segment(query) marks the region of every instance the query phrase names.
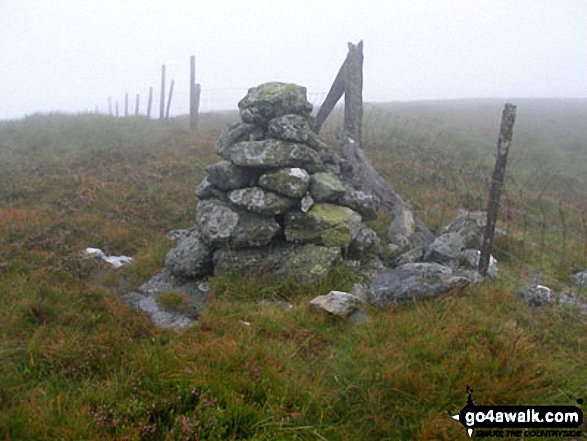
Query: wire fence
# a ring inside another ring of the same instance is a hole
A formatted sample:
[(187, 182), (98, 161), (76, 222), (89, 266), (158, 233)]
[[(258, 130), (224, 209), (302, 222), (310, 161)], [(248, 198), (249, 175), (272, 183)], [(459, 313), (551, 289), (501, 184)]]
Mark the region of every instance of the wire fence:
[[(437, 231), (453, 219), (460, 211), (483, 211), (487, 209), (492, 170), (495, 163), (496, 141), (503, 102), (497, 100), (480, 103), (465, 100), (452, 102), (433, 102), (365, 104), (362, 133), (362, 146), (378, 171), (402, 197), (408, 200), (431, 229)], [(524, 121), (524, 105), (519, 109), (500, 207), (499, 226), (506, 234), (494, 241), (492, 252), (497, 259), (508, 264), (521, 277), (536, 282), (564, 283), (570, 274), (587, 268), (587, 173), (584, 169), (585, 139), (573, 141), (570, 146), (559, 145), (562, 141), (545, 135), (544, 120), (556, 124), (563, 115), (546, 118), (530, 105), (530, 117)], [(200, 112), (237, 110), (237, 102), (246, 95), (248, 87), (201, 89)], [(322, 128), (321, 136), (332, 145), (336, 145), (336, 137), (342, 131), (343, 119), (342, 105), (338, 105)], [(189, 114), (189, 90), (175, 88), (170, 115), (177, 116)], [(317, 111), (328, 93), (321, 91), (308, 91), (308, 99)]]
[[(362, 146), (378, 171), (402, 197), (408, 199), (428, 226), (437, 232), (461, 211), (483, 211), (487, 208), (492, 171), (495, 163), (497, 134), (499, 130), (500, 103), (489, 103), (475, 115), (463, 115), (453, 109), (453, 117), (446, 104), (437, 103), (423, 112), (418, 111), (419, 104), (366, 105), (363, 119)], [(514, 136), (501, 202), (498, 226), (505, 234), (494, 241), (492, 253), (500, 261), (505, 262), (522, 279), (536, 283), (551, 283), (562, 287), (572, 273), (587, 269), (587, 173), (570, 171), (554, 160), (543, 163), (544, 156), (532, 153), (549, 147), (537, 144), (536, 135), (532, 136), (532, 125), (542, 124), (540, 119), (524, 126), (517, 135), (514, 125)], [(342, 129), (342, 112), (339, 108), (327, 122), (321, 135), (333, 141)], [(580, 152), (567, 152), (573, 163), (583, 160)], [(453, 104), (463, 111), (474, 109), (468, 102)], [(483, 121), (493, 109), (496, 117)], [(565, 146), (549, 146), (554, 150)], [(553, 152), (555, 158), (561, 152)]]

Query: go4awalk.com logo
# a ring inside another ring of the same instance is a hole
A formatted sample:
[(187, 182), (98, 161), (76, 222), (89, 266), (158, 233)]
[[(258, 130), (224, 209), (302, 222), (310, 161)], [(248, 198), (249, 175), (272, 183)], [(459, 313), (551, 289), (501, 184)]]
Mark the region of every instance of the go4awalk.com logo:
[[(474, 404), (472, 396), (473, 390), (467, 385), (467, 392), (468, 396), (467, 403), (458, 414), (451, 417), (460, 422), (466, 429), (470, 438), (474, 434), (480, 436), (500, 438), (519, 437), (581, 437), (583, 432), (577, 428), (583, 424), (583, 412), (579, 407), (573, 406), (483, 406)], [(583, 399), (576, 400), (579, 405), (583, 404)]]

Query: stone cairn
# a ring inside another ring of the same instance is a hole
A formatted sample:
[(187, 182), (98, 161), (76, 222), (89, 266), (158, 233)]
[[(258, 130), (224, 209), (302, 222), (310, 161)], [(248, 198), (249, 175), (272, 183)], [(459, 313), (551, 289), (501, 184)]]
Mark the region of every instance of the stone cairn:
[[(292, 277), (304, 283), (323, 277), (344, 256), (358, 260), (379, 247), (379, 237), (362, 222), (376, 218), (378, 200), (357, 187), (349, 176), (349, 166), (312, 132), (312, 105), (307, 101), (305, 88), (298, 85), (272, 82), (251, 89), (239, 103), (241, 122), (227, 128), (217, 142), (217, 152), (223, 160), (206, 167), (207, 177), (197, 186), (196, 194), (199, 199), (196, 209), (196, 223), (166, 256), (165, 270), (137, 290), (126, 295), (127, 301), (150, 313), (157, 323), (153, 294), (163, 291), (180, 291), (191, 296), (194, 314), (202, 307), (205, 287), (201, 280), (210, 274), (256, 271), (275, 277)], [(160, 320), (165, 327), (169, 319), (163, 314)]]
[[(336, 315), (362, 320), (365, 316), (362, 306), (367, 301), (373, 306), (407, 303), (415, 298), (427, 298), (483, 281), (477, 270), (487, 215), (483, 212), (463, 212), (442, 230), (430, 244), (425, 243), (410, 212), (397, 206), (384, 243), (363, 221), (376, 219), (379, 200), (361, 190), (353, 178), (351, 167), (313, 133), (312, 105), (306, 100), (306, 89), (297, 85), (272, 82), (251, 89), (239, 103), (241, 122), (227, 128), (218, 139), (217, 152), (222, 160), (206, 168), (207, 176), (196, 188), (198, 200), (193, 228), (178, 235), (177, 245), (167, 253), (164, 270), (137, 289), (122, 296), (128, 303), (148, 313), (158, 326), (182, 329), (188, 327), (206, 304), (208, 286), (204, 279), (211, 274), (258, 272), (275, 278), (292, 277), (304, 283), (319, 279), (344, 257), (348, 262), (367, 261), (367, 278), (372, 279), (369, 285), (356, 286), (353, 294), (336, 291), (314, 299), (310, 304)], [(528, 286), (520, 295), (532, 305), (553, 303), (554, 296), (542, 285)], [(161, 305), (160, 297), (164, 292), (186, 296), (186, 304), (179, 310)], [(571, 304), (577, 295), (557, 296), (563, 304)], [(496, 261), (492, 258), (488, 277), (497, 277)], [(577, 277), (578, 283), (585, 285), (586, 276)]]

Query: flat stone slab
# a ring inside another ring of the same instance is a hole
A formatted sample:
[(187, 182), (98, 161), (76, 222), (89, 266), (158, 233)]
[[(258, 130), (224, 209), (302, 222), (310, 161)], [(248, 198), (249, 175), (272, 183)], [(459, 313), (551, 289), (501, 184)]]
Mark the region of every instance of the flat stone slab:
[(469, 278), (454, 275), (451, 269), (436, 263), (408, 263), (394, 269), (379, 272), (368, 289), (368, 300), (374, 306), (382, 306), (407, 303), (416, 299), (424, 299), (434, 297), (452, 290), (462, 289), (470, 284)]

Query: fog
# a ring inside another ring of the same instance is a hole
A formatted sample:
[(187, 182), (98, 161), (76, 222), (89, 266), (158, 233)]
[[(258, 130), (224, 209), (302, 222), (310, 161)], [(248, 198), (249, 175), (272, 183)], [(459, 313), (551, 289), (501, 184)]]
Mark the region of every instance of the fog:
[(347, 42), (364, 41), (364, 100), (383, 101), (498, 97), (508, 99), (519, 97), (587, 97), (587, 2), (583, 0), (443, 0), (350, 1), (342, 0), (301, 0), (286, 2), (267, 0), (168, 1), (160, 0), (0, 0), (0, 119), (21, 117), (37, 112), (108, 111), (108, 97), (118, 102), (123, 113), (124, 93), (129, 93), (130, 113), (134, 113), (135, 94), (140, 94), (142, 114), (150, 85), (155, 89), (153, 116), (157, 114), (161, 64), (167, 64), (167, 81), (176, 80), (171, 112), (175, 115), (188, 112), (189, 56), (196, 55), (196, 79), (202, 86), (201, 110), (232, 109), (248, 88), (269, 81), (293, 82), (308, 87), (309, 99), (317, 105), (328, 90), (347, 52)]

